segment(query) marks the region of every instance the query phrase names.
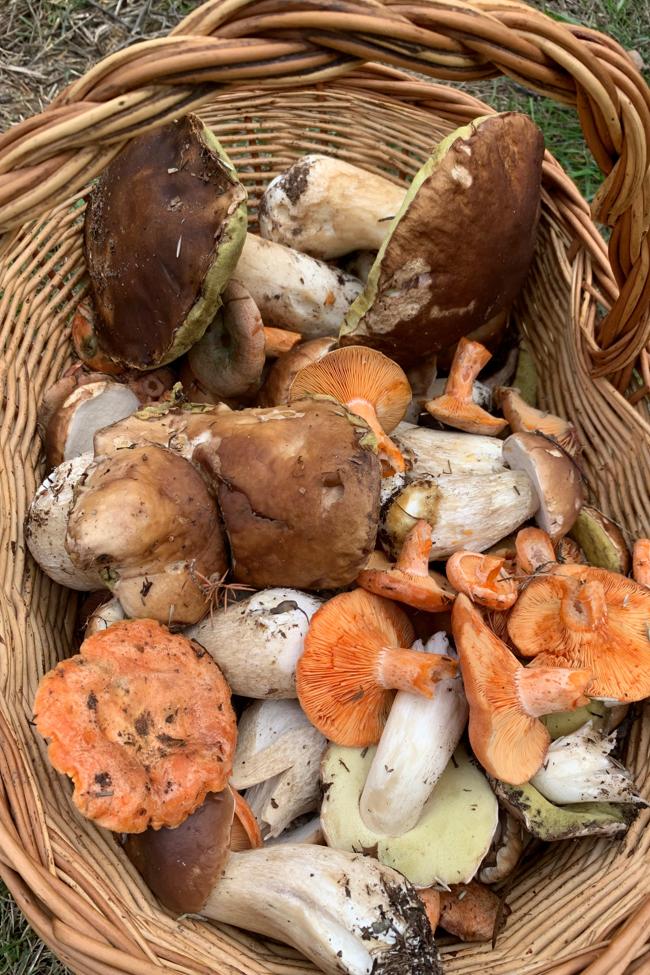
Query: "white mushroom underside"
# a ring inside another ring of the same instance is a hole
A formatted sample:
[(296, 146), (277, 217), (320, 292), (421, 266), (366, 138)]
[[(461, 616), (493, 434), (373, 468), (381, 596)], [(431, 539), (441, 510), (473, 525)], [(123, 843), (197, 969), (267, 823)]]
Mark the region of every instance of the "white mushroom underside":
[(130, 415), (139, 408), (139, 401), (134, 392), (126, 386), (115, 383), (99, 383), (79, 388), (81, 392), (87, 393), (92, 387), (98, 387), (95, 395), (81, 400), (69, 417), (64, 453), (64, 460), (70, 460), (93, 449), (93, 439), (96, 432)]

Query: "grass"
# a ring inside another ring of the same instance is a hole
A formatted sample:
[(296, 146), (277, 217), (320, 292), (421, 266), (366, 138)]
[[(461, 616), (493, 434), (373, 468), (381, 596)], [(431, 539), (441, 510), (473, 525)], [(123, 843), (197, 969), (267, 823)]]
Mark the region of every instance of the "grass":
[[(0, 130), (41, 110), (61, 87), (82, 74), (90, 65), (112, 51), (148, 37), (165, 35), (178, 20), (196, 5), (194, 0), (0, 0)], [(548, 146), (590, 200), (602, 178), (585, 145), (574, 111), (500, 79), (470, 86), (480, 97), (501, 109), (516, 109), (528, 113), (543, 128)], [(530, 3), (559, 20), (585, 24), (607, 32), (628, 49), (637, 50), (646, 66), (650, 66), (650, 0), (540, 0)], [(31, 930), (6, 890), (0, 885), (0, 975), (65, 975), (67, 970), (50, 953)]]

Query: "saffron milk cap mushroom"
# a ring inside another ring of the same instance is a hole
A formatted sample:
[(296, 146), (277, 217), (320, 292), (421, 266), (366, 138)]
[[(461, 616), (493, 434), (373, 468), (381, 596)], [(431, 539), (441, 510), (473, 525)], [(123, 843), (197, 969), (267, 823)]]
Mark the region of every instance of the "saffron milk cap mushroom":
[(469, 737), (475, 755), (487, 772), (496, 778), (515, 785), (527, 782), (541, 767), (550, 742), (550, 735), (539, 718), (543, 714), (576, 708), (588, 703), (584, 693), (590, 682), (590, 671), (547, 666), (534, 670), (524, 668), (485, 623), (479, 612), (465, 595), (459, 593), (452, 614), (453, 633), (458, 652), (465, 691), (469, 705)]
[(296, 664), (303, 650), (305, 636), (312, 616), (322, 605), (323, 600), (317, 596), (289, 588), (273, 588), (254, 593), (235, 603), (212, 612), (201, 621), (185, 631), (185, 635), (204, 646), (222, 669), (234, 694), (256, 699), (290, 698), (296, 696), (295, 677)]
[(125, 367), (99, 351), (99, 347), (95, 330), (95, 313), (88, 301), (84, 300), (77, 306), (71, 322), (71, 337), (74, 349), (81, 362), (89, 369), (102, 374), (118, 376), (124, 372)]
[(386, 237), (391, 221), (401, 206), (406, 191), (383, 177), (336, 158), (319, 154), (310, 154), (300, 158), (290, 168), (273, 179), (262, 196), (259, 207), (260, 231), (263, 237), (290, 246), (324, 260), (330, 260), (357, 250), (378, 250)]
[(493, 610), (506, 610), (511, 608), (516, 601), (518, 594), (517, 581), (506, 571), (506, 559), (464, 551), (460, 551), (453, 554), (447, 561), (445, 570), (450, 583), (456, 590), (465, 594), (474, 602)]
[(459, 342), (445, 387), (444, 394), (425, 402), (424, 407), (431, 416), (449, 426), (474, 434), (494, 436), (502, 432), (506, 425), (506, 421), (492, 416), (473, 400), (473, 387), (475, 378), (492, 356), (481, 343), (471, 341), (463, 337)]
[(291, 386), (295, 377), (299, 371), (308, 365), (321, 359), (336, 346), (336, 337), (323, 337), (301, 342), (289, 351), (280, 355), (269, 371), (258, 397), (258, 405), (266, 407), (288, 404)]
[(650, 539), (644, 538), (636, 540), (634, 544), (632, 561), (633, 567), (633, 579), (640, 585), (650, 588)]
[(580, 454), (581, 447), (576, 428), (572, 423), (554, 415), (534, 408), (525, 401), (518, 389), (502, 386), (495, 389), (494, 394), (496, 402), (500, 408), (513, 433), (525, 432), (542, 434), (558, 443), (566, 452), (575, 457)]
[(558, 564), (553, 544), (548, 534), (540, 528), (527, 527), (522, 529), (516, 534), (515, 545), (517, 570), (519, 574), (528, 575), (554, 568)]
[(97, 316), (94, 328), (100, 351), (117, 361), (139, 369), (154, 368), (176, 359), (201, 337), (219, 309), (221, 295), (236, 265), (246, 235), (246, 193), (224, 151), (208, 127), (192, 113), (132, 139), (105, 168), (90, 195), (84, 223), (84, 249)]
[(328, 600), (312, 617), (296, 672), (298, 699), (309, 720), (330, 740), (338, 744), (363, 746), (376, 743), (379, 739), (394, 697), (393, 690), (404, 690), (432, 697), (438, 681), (457, 675), (457, 663), (445, 655), (428, 654), (408, 649), (414, 641), (413, 629), (405, 614), (394, 603), (357, 588)]
[(114, 832), (142, 832), (148, 827), (177, 826), (201, 804), (208, 793), (223, 790), (230, 772), (236, 742), (236, 719), (230, 703), (230, 691), (220, 671), (204, 650), (182, 636), (173, 634), (154, 620), (133, 620), (118, 623), (84, 641), (79, 655), (62, 661), (41, 680), (34, 702), (36, 727), (49, 742), (48, 758), (56, 770), (71, 777), (74, 784), (73, 801), (82, 814)]
[[(380, 249), (364, 290), (347, 312), (339, 339), (341, 345), (360, 344), (371, 346), (408, 365), (449, 346), (509, 307), (521, 288), (533, 256), (540, 205), (543, 136), (537, 127), (525, 114), (505, 113), (479, 118), (445, 138), (416, 175)], [(463, 259), (459, 261), (459, 242), (462, 242)]]
[(516, 433), (507, 438), (503, 444), (503, 459), (512, 470), (522, 471), (528, 474), (535, 488), (539, 501), (539, 507), (535, 515), (536, 522), (550, 537), (553, 543), (571, 530), (583, 504), (584, 498), (580, 472), (568, 454), (546, 438), (531, 433)]
[(411, 388), (403, 371), (396, 363), (374, 350), (357, 346), (350, 348), (335, 350), (300, 370), (294, 378), (290, 392), (290, 403), (307, 395), (324, 395), (331, 396), (366, 421), (377, 439), (380, 456), (389, 468), (389, 473), (404, 471), (405, 464), (400, 452), (388, 436), (404, 416), (411, 399)]
[(474, 880), (466, 884), (452, 884), (449, 890), (440, 892), (440, 926), (449, 933), (454, 935), (464, 942), (491, 942), (505, 924), (509, 909), (504, 907), (501, 897), (483, 884)]

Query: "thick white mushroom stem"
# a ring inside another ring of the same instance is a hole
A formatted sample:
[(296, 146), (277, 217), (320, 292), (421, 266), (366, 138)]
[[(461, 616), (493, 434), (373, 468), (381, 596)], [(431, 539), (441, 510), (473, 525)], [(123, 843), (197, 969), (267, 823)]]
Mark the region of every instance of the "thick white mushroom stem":
[(502, 454), (502, 443), (494, 438), (460, 432), (435, 430), (402, 421), (391, 434), (409, 463), (408, 477), (412, 479), (419, 476), (433, 476), (472, 473), (496, 473), (505, 470)]
[(400, 208), (406, 191), (385, 178), (329, 156), (312, 154), (303, 157), (269, 184), (261, 200), (259, 211), (260, 229), (263, 237), (291, 246), (321, 259), (329, 260), (357, 250), (378, 251), (386, 237), (391, 221)]
[(219, 879), (201, 913), (210, 919), (240, 927), (290, 944), (308, 957), (327, 975), (395, 975), (440, 974), (440, 967), (431, 929), (424, 909), (413, 888), (402, 875), (369, 857), (312, 845), (283, 845), (231, 854)]
[[(390, 836), (399, 836), (416, 826), (426, 803), (458, 744), (468, 719), (468, 708), (461, 678), (438, 681), (431, 699), (407, 692), (399, 692), (396, 696), (369, 771), (361, 798), (360, 809), (363, 821), (371, 830)], [(433, 635), (424, 648), (418, 641), (413, 648), (432, 654), (452, 654), (446, 636), (443, 632)]]
[(234, 275), (246, 288), (256, 303), (265, 324), (299, 332), (307, 339), (335, 335), (348, 308), (362, 290), (362, 283), (357, 279), (320, 261), (285, 246), (248, 234)]

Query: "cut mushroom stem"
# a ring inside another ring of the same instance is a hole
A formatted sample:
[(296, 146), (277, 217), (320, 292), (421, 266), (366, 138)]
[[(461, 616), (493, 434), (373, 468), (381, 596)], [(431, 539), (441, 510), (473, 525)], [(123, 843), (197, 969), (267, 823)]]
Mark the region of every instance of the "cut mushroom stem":
[(479, 555), (471, 552), (461, 551), (453, 554), (446, 563), (446, 575), (455, 589), (466, 594), (472, 601), (490, 609), (503, 611), (512, 607), (516, 601), (518, 594), (517, 582), (511, 577), (506, 569), (506, 559), (487, 555)]
[[(391, 836), (399, 836), (416, 826), (425, 805), (455, 751), (467, 723), (468, 709), (461, 679), (457, 678), (440, 680), (431, 699), (403, 691), (396, 695), (366, 780), (360, 802), (361, 817), (366, 825), (376, 832)], [(430, 639), (424, 648), (416, 643), (414, 648), (425, 649), (428, 653), (452, 655), (446, 635), (441, 632)]]
[(548, 800), (559, 805), (599, 801), (647, 805), (646, 801), (636, 792), (631, 774), (626, 768), (611, 758), (610, 754), (616, 743), (616, 735), (604, 736), (594, 730), (590, 722), (568, 736), (556, 739), (550, 745), (542, 767), (531, 780), (531, 784)]
[(265, 352), (266, 358), (277, 358), (285, 353), (290, 351), (298, 344), (302, 342), (302, 335), (294, 331), (290, 331), (276, 327), (264, 326)]
[(407, 535), (396, 563), (385, 568), (368, 567), (359, 574), (357, 581), (362, 588), (381, 596), (430, 612), (441, 612), (450, 607), (454, 598), (454, 592), (442, 575), (429, 572), (429, 554), (432, 544), (430, 527), (426, 521), (422, 520), (417, 522)]
[(505, 428), (506, 421), (492, 416), (473, 401), (473, 386), (475, 378), (492, 356), (481, 343), (471, 341), (463, 337), (459, 341), (445, 389), (444, 394), (423, 404), (428, 413), (445, 424), (470, 433), (495, 436)]
[(521, 395), (519, 389), (507, 387), (498, 387), (494, 392), (495, 399), (510, 427), (513, 433), (523, 432), (543, 434), (556, 442), (573, 457), (578, 456), (581, 450), (581, 446), (575, 426), (567, 420), (546, 412), (536, 409), (528, 404)]
[(531, 575), (557, 564), (556, 554), (551, 540), (546, 532), (541, 529), (531, 527), (522, 529), (517, 534), (515, 543), (517, 570), (520, 574)]
[(386, 178), (332, 157), (311, 153), (301, 158), (287, 170), (272, 180), (262, 197), (259, 208), (260, 231), (263, 237), (290, 246), (324, 260), (329, 260), (357, 250), (378, 251), (386, 237), (392, 220), (401, 207), (406, 191)]
[(250, 293), (267, 325), (297, 331), (308, 339), (337, 334), (341, 322), (348, 308), (362, 290), (362, 283), (357, 279), (318, 260), (300, 252), (248, 233), (234, 275)]
[(584, 693), (592, 677), (588, 671), (574, 671), (556, 667), (526, 669), (486, 625), (479, 612), (465, 595), (457, 596), (452, 615), (453, 630), (470, 711), (469, 736), (476, 757), (490, 774), (508, 783), (517, 784), (529, 781), (542, 765), (550, 740), (548, 731), (539, 719), (540, 715), (579, 707), (589, 702)]
[(633, 552), (633, 570), (632, 572), (634, 580), (640, 585), (650, 588), (650, 539), (646, 538), (641, 538), (634, 543)]

